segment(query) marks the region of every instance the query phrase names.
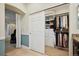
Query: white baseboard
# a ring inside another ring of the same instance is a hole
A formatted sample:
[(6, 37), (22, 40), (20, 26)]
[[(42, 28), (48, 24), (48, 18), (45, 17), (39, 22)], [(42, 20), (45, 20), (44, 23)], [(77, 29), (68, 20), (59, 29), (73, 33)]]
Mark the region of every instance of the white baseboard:
[(31, 48), (23, 45), (22, 44), (22, 48), (26, 49), (30, 49)]

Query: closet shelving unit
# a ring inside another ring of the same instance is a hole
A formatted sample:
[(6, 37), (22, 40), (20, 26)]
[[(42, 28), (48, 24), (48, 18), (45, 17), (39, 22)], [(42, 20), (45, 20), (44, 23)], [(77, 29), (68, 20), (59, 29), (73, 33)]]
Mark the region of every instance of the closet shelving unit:
[(52, 19), (55, 19), (51, 16), (46, 16), (45, 23), (46, 30), (47, 29), (53, 29), (53, 27), (54, 23), (53, 25), (54, 20)]
[[(69, 42), (69, 13), (62, 13), (62, 14), (54, 15), (60, 19), (55, 18), (55, 20), (57, 20), (55, 24), (56, 24), (56, 28), (54, 28), (55, 29), (55, 33), (56, 33), (56, 46), (57, 48), (65, 49), (68, 50), (68, 42)], [(63, 26), (64, 23), (65, 27)], [(58, 23), (58, 26), (57, 26), (57, 23)], [(61, 17), (61, 19), (60, 18)], [(64, 18), (64, 17), (66, 17)], [(60, 21), (60, 20), (62, 20)], [(59, 21), (58, 20), (59, 20)], [(58, 21), (58, 22), (57, 21)], [(64, 21), (64, 22), (63, 22)], [(58, 22), (59, 22), (59, 23)]]
[[(66, 13), (59, 14), (55, 15), (52, 15), (46, 16), (45, 21), (45, 25), (46, 29), (54, 29), (56, 36), (55, 34), (56, 39), (56, 43), (55, 47), (58, 48), (68, 50), (68, 46), (69, 36), (69, 13), (68, 12)], [(66, 23), (65, 22), (67, 23), (65, 24), (64, 25), (65, 27), (66, 24), (66, 26), (65, 28), (64, 26), (63, 28), (63, 23)], [(64, 19), (63, 16), (64, 17), (67, 17), (65, 21)], [(61, 40), (60, 37), (57, 37), (61, 34)], [(58, 17), (59, 18), (59, 22), (58, 19), (55, 17)], [(61, 17), (61, 21), (60, 22), (60, 17)], [(57, 25), (58, 22), (58, 27)], [(61, 23), (62, 20), (62, 24)], [(57, 21), (56, 22), (56, 20), (57, 20)], [(61, 26), (60, 27), (60, 25), (61, 25)], [(64, 20), (64, 22), (63, 21)]]

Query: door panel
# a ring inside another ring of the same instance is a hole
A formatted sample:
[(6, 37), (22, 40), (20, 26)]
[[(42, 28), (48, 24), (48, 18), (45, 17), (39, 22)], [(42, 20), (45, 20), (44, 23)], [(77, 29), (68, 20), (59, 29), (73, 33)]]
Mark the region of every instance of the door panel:
[(30, 25), (30, 46), (32, 50), (39, 52), (44, 53), (45, 47), (45, 31), (44, 33), (45, 29), (45, 17), (44, 12), (40, 12), (35, 14), (30, 15), (30, 23), (29, 21)]

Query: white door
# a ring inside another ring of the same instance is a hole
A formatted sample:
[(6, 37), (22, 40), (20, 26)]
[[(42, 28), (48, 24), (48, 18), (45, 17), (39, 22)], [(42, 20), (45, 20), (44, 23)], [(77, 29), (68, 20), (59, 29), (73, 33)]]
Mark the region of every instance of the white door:
[(43, 11), (41, 12), (30, 15), (29, 19), (30, 17), (29, 21), (30, 20), (29, 22), (30, 28), (30, 48), (35, 51), (42, 53), (44, 53), (45, 47), (45, 16)]
[(21, 22), (20, 24), (21, 19), (19, 14), (16, 14), (16, 47), (19, 48), (21, 47)]

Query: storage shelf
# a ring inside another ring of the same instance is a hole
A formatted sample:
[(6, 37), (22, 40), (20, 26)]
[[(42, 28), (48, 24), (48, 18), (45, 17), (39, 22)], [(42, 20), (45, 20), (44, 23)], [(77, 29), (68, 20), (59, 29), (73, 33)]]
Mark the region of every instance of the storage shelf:
[[(59, 15), (51, 15), (51, 16), (46, 16), (47, 19), (45, 20), (45, 24), (49, 24), (49, 25), (46, 25), (46, 29), (54, 29), (56, 34), (56, 44), (58, 48), (60, 48), (60, 49), (68, 49), (67, 45), (68, 46), (68, 40), (69, 40), (69, 36), (68, 35), (69, 35), (69, 19), (67, 18), (68, 17), (68, 13), (60, 14)], [(66, 40), (67, 39), (67, 43), (63, 43), (65, 39)], [(64, 27), (68, 27), (68, 29), (65, 28), (63, 28), (63, 25)], [(65, 47), (63, 47), (64, 45), (63, 44), (65, 44)], [(65, 19), (66, 18), (66, 20), (65, 21), (63, 19)], [(61, 45), (59, 44), (62, 43)], [(59, 41), (57, 42), (57, 40)], [(61, 36), (59, 37), (59, 36)], [(65, 22), (66, 21), (66, 22)], [(61, 37), (61, 38), (60, 38)], [(60, 41), (61, 40), (61, 41)], [(61, 46), (61, 47), (60, 47)]]
[(69, 33), (69, 31), (62, 31), (62, 33)]
[(70, 33), (69, 32), (68, 30), (64, 30), (60, 31), (58, 28), (57, 30), (54, 31), (57, 32), (66, 33)]
[(46, 16), (47, 19), (45, 19), (45, 25), (46, 29), (53, 29), (53, 19), (54, 21), (53, 16)]

